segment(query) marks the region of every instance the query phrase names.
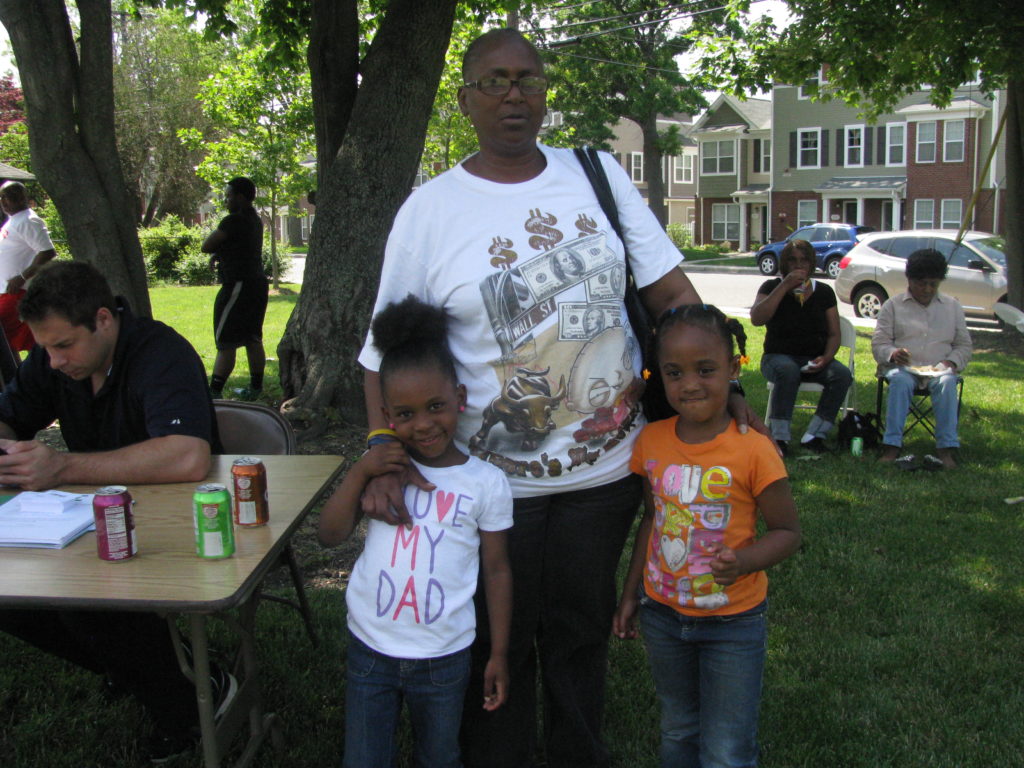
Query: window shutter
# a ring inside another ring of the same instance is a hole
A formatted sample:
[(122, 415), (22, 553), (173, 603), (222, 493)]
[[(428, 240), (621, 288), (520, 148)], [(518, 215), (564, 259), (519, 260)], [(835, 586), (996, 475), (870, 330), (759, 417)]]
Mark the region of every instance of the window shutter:
[(761, 139), (753, 139), (753, 173), (761, 173)]
[(864, 153), (863, 164), (866, 166), (873, 164), (872, 152), (873, 148), (874, 128), (869, 126), (864, 129), (863, 152)]
[(829, 132), (827, 129), (820, 132), (820, 138), (822, 146), (820, 148), (820, 152), (821, 166), (824, 167), (828, 166), (829, 162), (828, 154), (829, 150)]
[(883, 126), (878, 126), (877, 135), (877, 144), (876, 163), (881, 165), (887, 163), (887, 129)]
[(797, 159), (798, 135), (796, 131), (791, 131), (789, 137), (789, 168), (794, 169), (798, 167)]
[(844, 129), (835, 129), (835, 139), (836, 143), (835, 150), (835, 164), (837, 167), (841, 167), (845, 166), (844, 151), (844, 144), (843, 135)]

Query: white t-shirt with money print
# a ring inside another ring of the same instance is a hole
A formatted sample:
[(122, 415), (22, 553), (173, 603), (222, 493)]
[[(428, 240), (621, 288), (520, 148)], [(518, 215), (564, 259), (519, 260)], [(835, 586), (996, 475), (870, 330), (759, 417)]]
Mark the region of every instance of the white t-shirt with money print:
[[(643, 420), (639, 407), (641, 357), (622, 302), (625, 281), (624, 252), (572, 150), (540, 146), (548, 165), (535, 179), (510, 185), (478, 178), (458, 166), (415, 190), (399, 211), (389, 236), (375, 312), (412, 294), (450, 314), (449, 344), (470, 399), (459, 424), (458, 443), (467, 451), (506, 470), (516, 498), (594, 487), (626, 476), (632, 444)], [(607, 154), (600, 155), (616, 199), (637, 282), (643, 288), (678, 266), (681, 257), (622, 168)], [(380, 358), (369, 337), (358, 359), (369, 370), (378, 370)]]

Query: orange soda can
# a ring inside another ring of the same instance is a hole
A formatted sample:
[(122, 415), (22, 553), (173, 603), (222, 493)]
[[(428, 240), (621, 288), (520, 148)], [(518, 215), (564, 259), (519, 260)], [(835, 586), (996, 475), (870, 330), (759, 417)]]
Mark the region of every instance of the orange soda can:
[(253, 527), (264, 525), (269, 521), (269, 506), (266, 468), (261, 459), (252, 457), (245, 457), (234, 460), (232, 467), (234, 492), (233, 517), (236, 525)]

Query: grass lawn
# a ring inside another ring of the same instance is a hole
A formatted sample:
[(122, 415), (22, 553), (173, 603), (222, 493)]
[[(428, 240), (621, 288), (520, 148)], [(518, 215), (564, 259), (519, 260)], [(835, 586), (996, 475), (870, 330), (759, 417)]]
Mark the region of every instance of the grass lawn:
[[(189, 340), (198, 352), (209, 374), (212, 370), (216, 354), (213, 335), (213, 301), (220, 286), (183, 287), (164, 285), (149, 289), (154, 317), (170, 325)], [(300, 285), (282, 283), (278, 292), (270, 295), (264, 326), (264, 347), (267, 358), (264, 385), (264, 399), (270, 402), (279, 402), (281, 395), (277, 354), (277, 344), (283, 334), (288, 319), (297, 300)], [(233, 388), (247, 387), (249, 383), (248, 362), (243, 348), (237, 352), (235, 368), (224, 390), (229, 394)]]
[[(981, 331), (975, 333), (976, 354), (967, 373), (961, 419), (962, 467), (953, 473), (902, 472), (865, 457), (835, 454), (807, 461), (797, 454), (786, 460), (805, 531), (802, 551), (771, 571), (769, 655), (761, 709), (762, 768), (969, 768), (1019, 764), (1024, 750), (1024, 514), (1024, 505), (1007, 505), (1003, 499), (1024, 496), (1021, 438), (1024, 428), (1024, 342)], [(148, 726), (140, 709), (130, 700), (107, 701), (96, 677), (44, 656), (0, 634), (0, 750), (6, 766), (133, 766), (140, 763), (136, 739)], [(350, 562), (329, 552), (313, 552), (309, 591), (321, 637), (320, 648), (312, 649), (295, 614), (271, 602), (259, 607), (259, 645), (268, 710), (280, 715), (286, 748), (280, 752), (265, 744), (255, 762), (258, 767), (339, 765), (344, 717), (344, 598), (338, 586)], [(615, 766), (657, 767), (658, 713), (641, 643), (612, 640), (609, 667), (606, 733)], [(214, 288), (159, 288), (152, 293), (156, 316), (173, 322), (199, 349), (209, 367), (213, 358), (210, 312)], [(764, 331), (748, 326), (751, 362), (742, 377), (753, 408), (764, 413), (766, 391), (757, 368)], [(867, 330), (858, 336), (857, 401), (862, 411), (873, 410), (875, 389)], [(294, 295), (273, 299), (265, 332), (272, 356)], [(908, 439), (907, 449), (921, 455), (935, 447), (922, 433)], [(229, 633), (213, 636), (214, 647), (230, 649)], [(244, 360), (240, 360), (234, 386), (245, 385)], [(411, 766), (405, 732), (400, 766)], [(802, 429), (807, 413), (797, 416), (795, 429)], [(268, 370), (268, 388), (277, 374)]]

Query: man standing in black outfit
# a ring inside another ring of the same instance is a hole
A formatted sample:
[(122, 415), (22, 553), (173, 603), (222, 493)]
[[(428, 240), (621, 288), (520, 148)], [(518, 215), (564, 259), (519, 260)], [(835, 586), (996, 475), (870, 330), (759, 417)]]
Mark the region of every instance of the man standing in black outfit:
[(229, 213), (203, 243), (200, 250), (211, 255), (211, 268), (216, 266), (221, 286), (214, 305), (214, 332), (217, 351), (210, 387), (213, 398), (221, 397), (224, 386), (234, 367), (237, 349), (243, 345), (246, 349), (250, 374), (250, 386), (239, 393), (243, 399), (255, 399), (262, 393), (265, 359), (262, 338), (262, 327), (268, 299), (268, 283), (262, 267), (262, 222), (253, 205), (257, 188), (249, 178), (236, 177), (226, 184), (224, 201)]

